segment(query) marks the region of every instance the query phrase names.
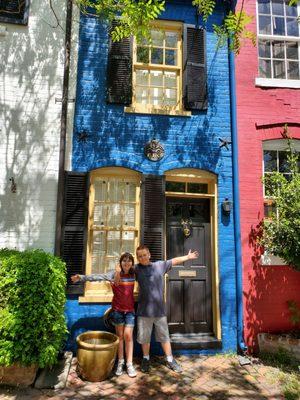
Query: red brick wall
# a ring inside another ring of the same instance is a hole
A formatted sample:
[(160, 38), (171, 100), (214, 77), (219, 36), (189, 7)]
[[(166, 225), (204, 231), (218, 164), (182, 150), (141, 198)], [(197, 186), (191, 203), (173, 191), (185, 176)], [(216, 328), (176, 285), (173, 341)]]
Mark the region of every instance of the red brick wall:
[[(257, 332), (269, 332), (289, 329), (291, 326), (286, 302), (291, 299), (296, 300), (300, 306), (300, 274), (285, 266), (261, 266), (260, 261), (260, 254), (259, 249), (255, 244), (254, 236), (257, 225), (263, 217), (263, 195), (261, 179), (262, 173), (262, 141), (268, 139), (280, 139), (283, 125), (287, 123), (291, 124), (289, 131), (293, 137), (300, 139), (300, 89), (269, 88), (255, 87), (255, 79), (258, 75), (258, 67), (257, 48), (250, 43), (245, 43), (236, 59), (237, 101), (238, 129), (239, 155), (239, 170), (241, 217), (244, 306), (244, 316), (245, 340), (251, 351), (257, 350)], [(245, 0), (244, 8), (247, 13), (254, 16), (250, 29), (256, 33), (256, 0)], [(237, 9), (239, 9), (242, 2), (238, 1)]]

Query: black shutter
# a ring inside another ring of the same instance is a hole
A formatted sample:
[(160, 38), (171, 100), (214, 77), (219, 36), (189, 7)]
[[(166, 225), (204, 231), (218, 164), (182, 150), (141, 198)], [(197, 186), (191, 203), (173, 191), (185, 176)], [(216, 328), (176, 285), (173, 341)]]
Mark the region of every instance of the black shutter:
[(165, 259), (165, 180), (163, 176), (149, 175), (143, 175), (142, 192), (142, 210), (141, 227), (142, 225), (141, 234), (141, 244), (145, 245), (149, 248), (151, 255), (151, 260), (154, 261)]
[(207, 88), (206, 63), (205, 29), (201, 28), (196, 28), (196, 26), (184, 24), (184, 42), (183, 77), (183, 102), (186, 110), (203, 110), (207, 109)]
[[(113, 42), (110, 35), (109, 37), (109, 49), (107, 69), (107, 102), (110, 103), (130, 105), (132, 101), (132, 38), (125, 38), (118, 42)], [(112, 24), (112, 29), (117, 25), (117, 21)]]
[(83, 284), (72, 284), (69, 277), (74, 274), (85, 274), (85, 268), (86, 245), (87, 235), (87, 225), (88, 203), (88, 196), (87, 173), (65, 172), (65, 191), (63, 215), (62, 240), (61, 249), (61, 256), (66, 263), (67, 267), (67, 292), (71, 294), (83, 294)]
[(29, 0), (0, 0), (0, 22), (19, 24), (26, 25), (28, 22), (29, 4)]

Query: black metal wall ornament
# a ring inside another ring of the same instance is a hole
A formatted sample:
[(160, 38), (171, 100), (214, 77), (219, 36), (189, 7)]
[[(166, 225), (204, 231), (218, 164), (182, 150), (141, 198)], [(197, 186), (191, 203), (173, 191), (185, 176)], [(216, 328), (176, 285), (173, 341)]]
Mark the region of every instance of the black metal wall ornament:
[(180, 221), (183, 231), (184, 236), (187, 238), (191, 235), (192, 229), (192, 221), (189, 219), (181, 219), (181, 221)]
[(16, 193), (17, 189), (17, 186), (15, 182), (14, 177), (11, 177), (9, 180), (11, 183), (10, 189), (12, 193)]
[(232, 144), (232, 140), (231, 142), (230, 138), (219, 138), (219, 140), (221, 143), (219, 146), (220, 148), (225, 147), (228, 151), (229, 149), (229, 147), (228, 146)]
[(147, 158), (151, 161), (157, 161), (161, 160), (164, 156), (165, 152), (163, 147), (158, 140), (154, 139), (153, 139), (147, 143), (146, 144), (144, 148), (144, 153)]

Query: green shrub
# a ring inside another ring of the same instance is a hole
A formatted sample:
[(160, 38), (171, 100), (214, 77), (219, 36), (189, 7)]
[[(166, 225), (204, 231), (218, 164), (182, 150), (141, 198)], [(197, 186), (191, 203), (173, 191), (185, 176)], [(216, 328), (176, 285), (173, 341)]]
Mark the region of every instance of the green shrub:
[(35, 364), (41, 367), (54, 364), (64, 341), (67, 332), (64, 312), (65, 298), (65, 264), (58, 258), (41, 250), (29, 250), (21, 252), (16, 250), (1, 249), (0, 254), (0, 365), (10, 365), (17, 361), (24, 365)]

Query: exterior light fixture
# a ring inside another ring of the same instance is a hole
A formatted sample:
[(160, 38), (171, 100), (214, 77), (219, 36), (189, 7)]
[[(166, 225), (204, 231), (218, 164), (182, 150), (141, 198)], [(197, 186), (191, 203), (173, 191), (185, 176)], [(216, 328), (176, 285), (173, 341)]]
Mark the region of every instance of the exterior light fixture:
[(226, 199), (222, 202), (222, 211), (224, 215), (229, 216), (232, 209), (232, 203), (228, 198), (224, 198)]

